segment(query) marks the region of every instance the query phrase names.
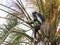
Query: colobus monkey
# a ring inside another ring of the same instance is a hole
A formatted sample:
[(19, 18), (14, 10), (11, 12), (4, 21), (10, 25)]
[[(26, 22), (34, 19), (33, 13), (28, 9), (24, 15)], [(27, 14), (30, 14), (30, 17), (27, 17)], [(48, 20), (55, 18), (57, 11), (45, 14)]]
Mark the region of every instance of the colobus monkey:
[(45, 19), (43, 15), (35, 11), (35, 12), (32, 13), (34, 18), (34, 21), (38, 21), (41, 25), (45, 20)]
[(45, 23), (45, 19), (43, 15), (35, 11), (35, 12), (32, 13), (34, 19), (34, 23), (37, 24), (35, 22), (39, 23), (37, 25), (34, 25), (35, 30), (34, 31), (34, 36), (36, 39), (36, 34), (40, 28), (40, 27), (43, 23), (44, 21)]

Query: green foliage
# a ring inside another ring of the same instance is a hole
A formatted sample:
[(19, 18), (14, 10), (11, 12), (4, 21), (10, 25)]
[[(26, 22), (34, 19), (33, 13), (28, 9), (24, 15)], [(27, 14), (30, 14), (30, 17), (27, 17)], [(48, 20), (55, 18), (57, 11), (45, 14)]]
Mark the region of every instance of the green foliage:
[[(59, 11), (57, 11), (58, 14), (55, 14), (56, 12), (55, 12), (55, 9), (58, 9), (59, 6), (60, 4), (60, 1), (59, 0), (56, 1), (56, 0), (54, 0), (55, 1), (55, 3), (54, 2), (52, 2), (53, 0), (45, 0), (45, 2), (43, 2), (43, 0), (36, 0), (39, 8), (40, 13), (43, 14), (46, 20), (45, 22), (49, 23), (50, 25), (47, 27), (46, 29), (43, 28), (43, 30), (41, 30), (41, 33), (43, 34), (39, 35), (39, 38), (44, 41), (45, 37), (48, 37), (49, 36), (50, 39), (48, 39), (48, 40), (52, 41), (52, 45), (58, 36), (55, 36), (56, 29), (59, 22), (60, 22), (60, 10)], [(19, 22), (18, 22), (18, 19), (20, 19), (20, 22), (21, 20), (27, 24), (24, 20), (23, 20), (19, 16), (16, 16), (17, 14), (14, 15), (13, 13), (10, 13), (10, 12), (0, 9), (1, 10), (7, 13), (13, 15), (13, 16), (10, 17), (10, 21), (7, 22), (7, 24), (4, 25), (5, 26), (5, 29), (3, 30), (6, 35), (3, 37), (2, 41), (0, 43), (3, 43), (3, 41), (5, 41), (5, 40), (8, 37), (12, 39), (9, 42), (13, 43), (16, 42), (17, 43), (20, 42), (24, 37), (26, 37), (31, 40), (30, 41), (33, 43), (33, 41), (34, 39), (30, 36), (26, 34), (27, 31), (25, 29), (22, 29), (22, 28), (15, 28), (16, 26)], [(20, 3), (19, 0), (17, 0), (17, 3), (19, 3), (17, 4), (22, 11), (25, 14), (25, 16), (27, 18), (28, 21), (31, 21), (31, 19), (25, 8), (24, 7), (23, 3), (21, 2), (21, 0), (20, 0)], [(32, 29), (33, 27), (33, 26), (28, 24), (30, 27), (29, 27), (33, 31), (33, 29)], [(2, 6), (7, 7), (8, 8), (11, 9), (11, 8), (8, 7), (3, 5)], [(54, 14), (56, 17), (54, 17)], [(50, 22), (47, 21), (49, 20)], [(53, 5), (52, 3), (54, 3)], [(13, 8), (12, 10), (14, 10)], [(15, 10), (16, 12), (18, 12)], [(8, 30), (7, 32), (6, 30)], [(14, 33), (13, 35), (12, 33)], [(51, 34), (49, 35), (49, 33)], [(24, 25), (27, 26), (27, 25)], [(54, 20), (53, 19), (54, 18)], [(48, 28), (48, 27), (50, 27)], [(49, 29), (49, 28), (51, 28)], [(49, 32), (49, 31), (51, 31)], [(0, 4), (1, 5), (1, 4)], [(19, 5), (18, 5), (19, 4)], [(21, 8), (20, 7), (21, 7)], [(60, 34), (60, 33), (59, 34)], [(51, 40), (50, 40), (51, 39)]]
[(56, 18), (56, 24), (60, 22), (60, 11), (59, 9), (58, 16)]
[(9, 30), (18, 24), (18, 21), (16, 17), (11, 20), (10, 21), (6, 26), (5, 24), (6, 29)]

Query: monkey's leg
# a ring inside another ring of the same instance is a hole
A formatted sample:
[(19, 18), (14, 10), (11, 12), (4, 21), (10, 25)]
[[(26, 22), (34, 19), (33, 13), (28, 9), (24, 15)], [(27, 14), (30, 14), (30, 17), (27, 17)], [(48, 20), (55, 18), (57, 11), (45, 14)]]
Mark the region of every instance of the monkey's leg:
[(39, 26), (35, 26), (34, 29), (34, 42), (35, 44), (33, 45), (37, 45), (37, 37), (36, 36), (38, 35), (36, 35), (39, 29)]
[(34, 32), (34, 45), (37, 45), (36, 33), (35, 29)]

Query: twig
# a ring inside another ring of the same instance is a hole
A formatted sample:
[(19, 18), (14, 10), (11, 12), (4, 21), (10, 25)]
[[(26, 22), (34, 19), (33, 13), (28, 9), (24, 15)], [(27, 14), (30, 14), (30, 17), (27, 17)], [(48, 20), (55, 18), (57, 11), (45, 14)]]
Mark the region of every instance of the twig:
[(20, 13), (14, 9), (11, 8), (3, 4), (0, 4), (0, 5), (10, 9), (14, 11)]
[(17, 16), (16, 15), (6, 11), (2, 9), (0, 9), (1, 10), (5, 12), (14, 16), (26, 23), (32, 27), (34, 26), (31, 25), (27, 22), (21, 18)]
[(26, 13), (29, 18), (31, 21), (31, 19), (28, 13), (27, 13), (21, 0), (20, 1), (20, 2), (17, 0), (16, 0), (22, 8), (22, 10), (23, 8), (25, 15)]

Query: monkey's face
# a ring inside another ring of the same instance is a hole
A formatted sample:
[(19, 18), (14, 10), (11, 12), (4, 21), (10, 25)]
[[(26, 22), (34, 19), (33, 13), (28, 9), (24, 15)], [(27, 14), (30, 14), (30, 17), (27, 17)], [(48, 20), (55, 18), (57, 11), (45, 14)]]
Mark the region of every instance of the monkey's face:
[(36, 13), (32, 13), (33, 15), (34, 22), (35, 21), (37, 21)]

